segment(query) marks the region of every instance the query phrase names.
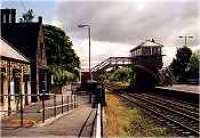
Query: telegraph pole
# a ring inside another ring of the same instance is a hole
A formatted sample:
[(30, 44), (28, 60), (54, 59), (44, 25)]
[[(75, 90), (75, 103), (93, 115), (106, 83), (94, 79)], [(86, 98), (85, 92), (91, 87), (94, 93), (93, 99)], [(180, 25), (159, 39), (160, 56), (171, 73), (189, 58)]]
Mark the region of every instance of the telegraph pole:
[(184, 46), (187, 47), (187, 45), (188, 39), (192, 39), (193, 37), (194, 36), (190, 36), (184, 35), (185, 36), (180, 36), (178, 37), (182, 39), (183, 37), (184, 41)]

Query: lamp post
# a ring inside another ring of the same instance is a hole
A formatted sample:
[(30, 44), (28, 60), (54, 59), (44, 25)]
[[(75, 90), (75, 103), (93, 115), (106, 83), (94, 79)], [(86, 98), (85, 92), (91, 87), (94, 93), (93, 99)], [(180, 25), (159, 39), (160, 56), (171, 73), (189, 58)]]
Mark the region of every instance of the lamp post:
[(188, 38), (192, 39), (193, 37), (194, 36), (190, 36), (184, 35), (186, 36), (179, 36), (179, 38), (184, 38), (185, 42), (185, 46), (184, 44), (185, 48), (187, 46), (187, 42)]
[(91, 70), (91, 30), (90, 25), (85, 24), (81, 24), (77, 26), (80, 28), (82, 28), (87, 27), (88, 29), (89, 45), (89, 70), (90, 78), (88, 79), (93, 80), (93, 78)]

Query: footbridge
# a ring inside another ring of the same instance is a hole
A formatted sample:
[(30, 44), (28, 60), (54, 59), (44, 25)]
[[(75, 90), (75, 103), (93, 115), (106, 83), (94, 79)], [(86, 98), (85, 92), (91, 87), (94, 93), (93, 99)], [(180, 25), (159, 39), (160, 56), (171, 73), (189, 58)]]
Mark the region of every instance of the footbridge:
[(119, 66), (126, 66), (132, 64), (132, 58), (130, 57), (110, 57), (108, 58), (95, 66), (95, 67), (92, 68), (92, 72), (94, 73), (99, 72), (101, 72), (109, 68)]

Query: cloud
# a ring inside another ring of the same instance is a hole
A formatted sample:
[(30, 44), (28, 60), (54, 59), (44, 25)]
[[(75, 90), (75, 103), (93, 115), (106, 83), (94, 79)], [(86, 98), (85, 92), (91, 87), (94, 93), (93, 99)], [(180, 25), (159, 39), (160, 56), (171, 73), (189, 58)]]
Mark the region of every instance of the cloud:
[[(106, 59), (109, 57), (124, 56), (129, 56), (129, 52), (131, 48), (132, 49), (133, 46), (128, 44), (124, 44), (109, 42), (96, 41), (92, 41), (91, 46), (91, 62), (93, 66)], [(75, 44), (74, 48), (81, 59), (81, 67), (83, 68), (87, 68), (88, 66), (88, 40), (84, 39), (85, 40), (80, 40), (82, 41), (78, 44)], [(79, 41), (78, 39), (77, 41)]]
[[(94, 40), (101, 41), (117, 42), (130, 43), (138, 42), (138, 40), (142, 40), (146, 39), (150, 37), (156, 37), (160, 38), (165, 41), (170, 35), (176, 35), (172, 37), (177, 37), (177, 34), (182, 33), (190, 33), (193, 35), (197, 35), (193, 33), (196, 31), (198, 19), (198, 1), (192, 0), (193, 1), (179, 2), (181, 1), (171, 2), (148, 2), (143, 1), (141, 2), (137, 1), (129, 2), (99, 2), (101, 1), (93, 2), (63, 2), (59, 4), (57, 12), (61, 20), (66, 23), (66, 30), (70, 33), (72, 30), (76, 37), (82, 38), (86, 38), (85, 32), (81, 29), (77, 28), (77, 25), (82, 23), (91, 24), (92, 28), (92, 36)], [(191, 28), (190, 32), (184, 32), (187, 28)]]
[(54, 18), (51, 22), (50, 24), (57, 27), (64, 29), (64, 27), (63, 23), (56, 18)]
[(153, 38), (157, 41), (161, 43), (166, 47), (167, 51), (167, 56), (170, 56), (164, 58), (167, 65), (171, 60), (176, 50), (176, 47), (179, 47), (183, 45), (184, 41), (178, 38), (179, 35), (193, 35), (194, 39), (189, 41), (189, 45), (193, 47), (199, 46), (199, 39), (198, 34), (200, 31), (199, 25), (198, 10), (198, 6), (199, 2), (196, 0), (181, 0), (183, 1), (175, 0), (166, 0), (162, 1), (154, 0), (147, 1), (142, 0), (138, 1), (127, 1), (126, 2), (118, 1), (117, 2), (111, 1), (105, 2), (107, 1), (77, 1), (73, 2), (71, 1), (59, 2), (57, 6), (57, 18), (64, 24), (67, 34), (71, 36), (74, 40), (78, 40), (83, 42), (74, 45), (77, 52), (79, 48), (80, 55), (84, 60), (84, 65), (86, 65), (87, 61), (86, 53), (88, 52), (87, 33), (87, 29), (79, 28), (76, 26), (79, 24), (90, 24), (92, 31), (92, 35), (93, 44), (92, 42), (94, 56), (93, 57), (93, 65), (107, 57), (115, 55), (116, 56), (122, 55), (127, 56), (129, 55), (129, 50), (138, 44), (147, 39)]

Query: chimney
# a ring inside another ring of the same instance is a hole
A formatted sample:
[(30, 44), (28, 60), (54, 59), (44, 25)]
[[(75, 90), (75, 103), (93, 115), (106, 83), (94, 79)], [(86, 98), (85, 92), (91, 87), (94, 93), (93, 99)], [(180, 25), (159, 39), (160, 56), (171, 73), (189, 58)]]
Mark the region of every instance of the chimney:
[(16, 23), (16, 9), (1, 9), (0, 11), (1, 19), (1, 23), (6, 23), (4, 24), (12, 23)]
[(42, 24), (42, 16), (39, 16), (38, 19), (38, 23), (41, 24)]

